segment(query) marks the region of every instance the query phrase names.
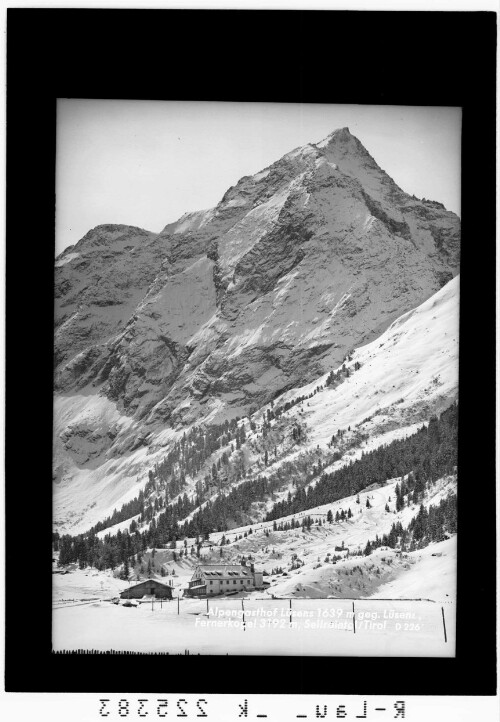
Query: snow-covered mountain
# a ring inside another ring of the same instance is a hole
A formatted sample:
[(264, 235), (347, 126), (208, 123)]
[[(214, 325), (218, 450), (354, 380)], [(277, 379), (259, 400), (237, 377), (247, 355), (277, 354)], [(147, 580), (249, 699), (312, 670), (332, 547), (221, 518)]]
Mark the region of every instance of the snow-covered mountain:
[[(241, 178), (214, 209), (188, 214), (156, 235), (130, 226), (99, 226), (56, 260), (56, 296), (54, 436), (55, 520), (58, 529), (81, 532), (136, 496), (148, 479), (148, 472), (167, 455), (173, 442), (193, 427), (248, 416), (244, 454), (246, 480), (318, 448), (328, 464), (332, 433), (350, 427), (351, 453), (359, 453), (363, 444), (378, 444), (389, 434), (404, 434), (456, 399), (457, 391), (459, 219), (436, 202), (417, 199), (404, 193), (377, 164), (360, 142), (344, 127), (320, 142), (296, 149), (254, 176)], [(276, 455), (262, 468), (263, 445), (250, 428), (271, 408), (290, 403), (275, 429)], [(188, 496), (217, 459), (215, 455), (193, 476), (185, 479)], [(292, 442), (288, 430), (298, 422), (308, 431), (300, 446)], [(351, 371), (336, 383), (326, 387), (327, 375), (343, 366)]]

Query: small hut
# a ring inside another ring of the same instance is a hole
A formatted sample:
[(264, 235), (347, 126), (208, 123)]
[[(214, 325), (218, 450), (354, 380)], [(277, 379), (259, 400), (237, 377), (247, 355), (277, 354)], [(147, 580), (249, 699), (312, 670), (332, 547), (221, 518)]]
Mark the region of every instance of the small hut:
[(137, 599), (147, 596), (153, 596), (159, 599), (172, 599), (172, 587), (152, 579), (143, 581), (129, 587), (120, 593), (120, 597), (123, 599), (128, 599), (132, 598)]

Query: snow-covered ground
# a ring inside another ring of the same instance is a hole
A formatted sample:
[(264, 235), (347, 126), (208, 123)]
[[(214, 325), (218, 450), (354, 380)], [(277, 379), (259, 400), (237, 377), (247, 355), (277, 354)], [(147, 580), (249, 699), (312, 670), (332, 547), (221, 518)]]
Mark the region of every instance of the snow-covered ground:
[[(67, 575), (54, 574), (54, 649), (131, 649), (142, 651), (194, 652), (220, 654), (297, 654), (453, 655), (456, 564), (456, 538), (405, 554), (382, 546), (366, 557), (362, 553), (366, 542), (389, 532), (393, 523), (400, 521), (405, 527), (418, 511), (417, 505), (395, 512), (395, 487), (400, 478), (381, 484), (374, 484), (357, 495), (292, 515), (296, 522), (309, 515), (313, 522), (310, 529), (273, 530), (273, 523), (257, 521), (223, 533), (229, 542), (220, 548), (222, 532), (212, 534), (201, 550), (201, 561), (221, 562), (236, 563), (249, 555), (257, 568), (267, 571), (268, 591), (253, 594), (252, 604), (270, 605), (303, 604), (310, 610), (320, 605), (352, 604), (351, 600), (376, 621), (384, 619), (384, 604), (410, 604), (410, 611), (422, 617), (419, 629), (368, 626), (349, 632), (339, 627), (247, 626), (246, 631), (201, 624), (207, 604), (181, 598), (181, 614), (174, 601), (152, 609), (150, 604), (128, 609), (108, 601), (128, 585), (110, 572), (72, 568)], [(247, 428), (248, 463), (254, 474), (270, 474), (281, 464), (313, 451), (325, 460), (331, 435), (343, 428), (345, 441), (358, 437), (358, 443), (324, 471), (333, 471), (379, 445), (415, 432), (431, 413), (439, 412), (456, 398), (458, 386), (458, 279), (454, 279), (424, 304), (395, 321), (376, 341), (354, 351), (347, 365), (353, 373), (334, 388), (325, 387), (283, 414), (282, 421), (300, 421), (307, 429), (307, 444), (283, 446), (283, 455), (263, 468), (257, 436)], [(110, 460), (105, 479), (96, 478), (102, 499), (115, 503), (137, 495), (141, 465), (151, 463), (162, 451), (154, 445), (140, 448), (129, 458)], [(158, 574), (161, 568), (173, 584), (175, 597), (181, 596), (199, 560), (191, 551), (196, 540), (186, 539), (188, 555), (173, 561), (173, 549), (146, 550), (143, 556), (144, 569), (151, 559), (157, 579), (167, 581)], [(82, 394), (72, 441), (73, 453), (92, 454), (93, 435), (86, 432), (93, 405)], [(424, 505), (435, 504), (456, 490), (456, 475), (442, 478), (426, 491)], [(327, 380), (325, 375), (310, 385), (291, 391), (275, 401), (275, 408), (296, 397), (312, 393)], [(99, 402), (107, 405), (102, 435), (126, 421), (109, 401)], [(338, 513), (351, 509), (351, 518), (329, 524), (326, 519), (327, 512)], [(86, 491), (73, 486), (72, 492), (83, 506)], [(448, 640), (444, 642), (441, 606), (445, 610)], [(233, 596), (219, 603), (239, 606), (243, 602)], [(62, 424), (67, 410), (63, 399), (58, 413)], [(267, 407), (254, 414), (258, 427)], [(87, 511), (87, 518), (98, 517), (98, 508)], [(105, 533), (130, 526), (130, 519)], [(127, 492), (123, 493), (125, 479), (129, 480)], [(188, 493), (195, 481), (189, 478)], [(402, 602), (406, 599), (433, 600)]]
[[(308, 427), (308, 444), (313, 448), (316, 444), (325, 445), (338, 430), (357, 427), (371, 436), (389, 428), (401, 428), (429, 418), (430, 414), (442, 411), (458, 396), (458, 359), (459, 277), (456, 277), (423, 304), (399, 318), (376, 340), (355, 350), (346, 366), (352, 374), (336, 387), (327, 388), (289, 410), (286, 415), (306, 422)], [(313, 393), (318, 386), (325, 384), (328, 373), (313, 382), (285, 394), (275, 402), (276, 406)], [(360, 370), (355, 370), (355, 363), (361, 364)]]
[[(227, 563), (239, 563), (242, 556), (251, 557), (257, 567), (268, 572), (272, 587), (271, 591), (282, 596), (307, 597), (347, 596), (366, 597), (377, 595), (383, 584), (394, 581), (393, 597), (408, 596), (403, 588), (399, 589), (400, 573), (411, 568), (422, 552), (402, 555), (390, 549), (378, 549), (368, 557), (361, 556), (367, 541), (387, 533), (396, 521), (406, 526), (419, 510), (416, 504), (395, 512), (395, 486), (402, 479), (394, 479), (382, 485), (373, 484), (367, 489), (355, 495), (281, 518), (279, 522), (287, 523), (293, 519), (300, 525), (304, 517), (310, 516), (312, 521), (311, 530), (304, 530), (300, 527), (283, 531), (273, 531), (273, 522), (250, 524), (229, 531), (212, 533), (201, 549), (201, 562), (214, 563), (221, 561), (221, 539), (224, 534), (227, 543), (222, 547), (223, 560)], [(187, 555), (180, 558), (179, 551), (184, 548), (184, 540), (179, 540), (176, 545), (177, 561), (173, 560), (174, 549), (166, 549), (148, 550), (143, 556), (144, 570), (150, 559), (158, 574), (161, 567), (167, 575), (174, 571), (173, 585), (181, 591), (191, 577), (197, 563), (195, 538), (186, 538)], [(423, 502), (425, 506), (436, 505), (449, 494), (456, 492), (456, 476), (441, 478), (427, 491)], [(437, 580), (435, 594), (421, 594), (443, 601), (454, 597), (455, 554), (448, 559), (450, 572), (449, 580), (442, 576)], [(330, 510), (334, 518), (343, 509), (345, 513), (351, 508), (351, 518), (327, 523), (327, 515)], [(272, 570), (281, 567), (289, 576), (271, 575)], [(291, 570), (295, 559), (300, 559), (302, 566)], [(338, 552), (335, 547), (343, 547), (344, 551)], [(371, 506), (366, 508), (367, 499)]]
[[(76, 649), (134, 651), (203, 654), (365, 656), (455, 656), (454, 606), (425, 601), (349, 600), (261, 600), (254, 598), (245, 600), (237, 599), (187, 600), (150, 603), (129, 607), (104, 601), (97, 601), (78, 606), (68, 606), (54, 610), (53, 650), (72, 650)], [(446, 642), (443, 621), (443, 609), (447, 636)]]
[[(359, 553), (367, 541), (388, 532), (395, 521), (407, 524), (418, 511), (418, 507), (406, 507), (397, 514), (394, 510), (396, 479), (382, 486), (375, 485), (359, 494), (359, 505), (353, 496), (297, 514), (296, 519), (308, 514), (314, 522), (309, 531), (297, 528), (281, 532), (272, 530), (272, 523), (243, 527), (225, 534), (231, 543), (218, 547), (222, 534), (213, 534), (201, 551), (203, 562), (221, 562), (220, 550), (226, 563), (250, 556), (258, 569), (266, 569), (270, 586), (265, 592), (255, 592), (242, 601), (241, 595), (209, 600), (209, 613), (206, 618), (207, 602), (182, 598), (183, 592), (199, 560), (190, 554), (173, 562), (173, 550), (157, 549), (152, 561), (169, 576), (155, 578), (173, 585), (174, 598), (180, 597), (179, 615), (176, 600), (153, 605), (149, 602), (136, 608), (123, 608), (106, 601), (117, 596), (129, 584), (108, 572), (72, 567), (68, 575), (53, 574), (53, 643), (55, 649), (109, 649), (175, 653), (228, 654), (281, 654), (453, 656), (455, 633), (456, 567), (456, 536), (416, 551), (403, 553), (382, 546), (368, 556)], [(263, 609), (248, 618), (257, 623), (244, 629), (227, 624), (206, 626), (202, 620), (229, 622), (237, 612), (220, 616), (210, 613), (211, 608), (239, 610), (242, 604), (248, 609)], [(456, 477), (450, 476), (439, 480), (426, 494), (424, 505), (436, 504), (456, 488)], [(346, 620), (345, 614), (336, 615), (332, 610), (351, 610), (353, 601), (359, 618), (356, 633), (339, 625)], [(308, 611), (291, 628), (280, 611), (292, 603), (292, 609)], [(326, 523), (326, 513), (350, 509), (353, 517), (342, 522)], [(390, 616), (391, 611), (408, 612), (407, 618)], [(333, 626), (312, 626), (313, 622), (340, 623)], [(441, 607), (444, 611), (447, 637), (445, 642)], [(153, 556), (150, 550), (143, 555), (144, 564)], [(396, 627), (401, 618), (408, 626)], [(271, 573), (281, 567), (284, 573)], [(297, 560), (304, 565), (293, 568)], [(368, 498), (372, 508), (365, 507)], [(188, 549), (194, 540), (187, 540)]]

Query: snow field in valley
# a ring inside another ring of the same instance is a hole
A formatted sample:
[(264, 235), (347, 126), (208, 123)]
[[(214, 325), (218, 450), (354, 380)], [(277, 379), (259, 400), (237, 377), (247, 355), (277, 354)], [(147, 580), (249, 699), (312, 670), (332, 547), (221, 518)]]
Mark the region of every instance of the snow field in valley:
[[(367, 557), (354, 555), (358, 547), (388, 531), (395, 520), (406, 524), (419, 509), (409, 507), (397, 513), (385, 511), (385, 503), (394, 506), (396, 479), (384, 486), (360, 492), (360, 505), (351, 497), (303, 512), (314, 520), (325, 519), (328, 510), (352, 509), (353, 517), (345, 521), (313, 525), (310, 530), (295, 529), (283, 532), (273, 532), (271, 522), (268, 538), (264, 530), (254, 526), (251, 534), (233, 542), (232, 531), (225, 535), (232, 541), (222, 548), (225, 562), (234, 562), (240, 554), (251, 555), (257, 569), (281, 567), (287, 571), (287, 577), (277, 574), (265, 577), (271, 584), (269, 590), (251, 593), (210, 599), (208, 618), (206, 600), (184, 599), (182, 594), (199, 560), (195, 556), (173, 562), (171, 550), (157, 550), (154, 559), (157, 564), (168, 558), (163, 567), (176, 574), (165, 579), (156, 574), (157, 580), (173, 584), (174, 597), (180, 596), (180, 614), (177, 614), (177, 601), (144, 603), (135, 608), (125, 608), (105, 600), (118, 596), (129, 584), (107, 572), (75, 569), (68, 575), (54, 574), (53, 649), (109, 649), (154, 652), (216, 654), (269, 654), (405, 656), (453, 656), (455, 633), (456, 536), (423, 549), (402, 554), (386, 547), (379, 548)], [(436, 504), (456, 487), (455, 477), (444, 477), (426, 494), (425, 505)], [(211, 535), (212, 551), (206, 546), (202, 548), (203, 561), (220, 563), (220, 535)], [(356, 612), (357, 631), (343, 626), (354, 601)], [(251, 613), (244, 621), (253, 621), (245, 630), (237, 624), (243, 604)], [(295, 614), (291, 628), (284, 610), (289, 610), (290, 600)], [(304, 566), (290, 570), (294, 555), (304, 562)], [(324, 560), (328, 552), (340, 558), (335, 564)], [(444, 610), (447, 638), (444, 642), (441, 606)], [(350, 554), (334, 550), (343, 543)], [(391, 610), (407, 614), (401, 618), (391, 614)], [(237, 530), (248, 534), (249, 526)], [(144, 553), (143, 563), (152, 554)], [(366, 509), (367, 497), (372, 505)]]
[[(223, 547), (223, 561), (231, 562), (250, 554), (258, 570), (282, 567), (288, 576), (274, 574), (265, 578), (272, 583), (267, 592), (254, 593), (267, 598), (262, 604), (278, 604), (271, 596), (292, 598), (294, 603), (339, 605), (354, 597), (356, 604), (374, 604), (365, 611), (378, 612), (381, 598), (428, 598), (434, 624), (436, 611), (445, 608), (449, 641), (445, 643), (441, 632), (426, 637), (421, 628), (405, 635), (374, 627), (355, 634), (338, 628), (298, 630), (294, 628), (247, 628), (246, 632), (193, 624), (200, 614), (185, 605), (201, 603), (182, 599), (183, 611), (177, 616), (175, 602), (163, 604), (162, 614), (143, 604), (138, 609), (116, 606), (103, 600), (117, 595), (128, 584), (107, 573), (77, 569), (68, 575), (54, 575), (54, 602), (66, 608), (54, 609), (54, 645), (56, 649), (91, 648), (154, 651), (215, 653), (282, 654), (296, 654), (449, 655), (454, 654), (454, 611), (456, 568), (456, 537), (407, 554), (380, 547), (367, 557), (355, 555), (368, 541), (387, 533), (396, 520), (406, 526), (419, 509), (413, 506), (394, 514), (396, 478), (382, 485), (373, 485), (359, 494), (360, 503), (350, 497), (293, 515), (298, 523), (307, 515), (315, 522), (309, 531), (300, 529), (274, 533), (271, 522), (257, 522), (224, 532), (230, 543)], [(269, 474), (282, 463), (318, 446), (323, 450), (339, 427), (345, 431), (345, 439), (361, 430), (366, 436), (340, 460), (323, 469), (329, 473), (383, 443), (414, 433), (431, 414), (445, 409), (456, 397), (458, 385), (458, 279), (454, 279), (423, 305), (398, 319), (375, 341), (355, 351), (346, 364), (353, 373), (334, 388), (327, 387), (285, 413), (283, 418), (307, 424), (308, 442), (257, 473)], [(194, 555), (174, 562), (172, 550), (157, 550), (155, 560), (169, 571), (175, 568), (174, 596), (182, 592), (199, 560)], [(446, 477), (427, 490), (424, 505), (435, 504), (456, 490), (456, 477)], [(220, 533), (210, 534), (211, 551), (206, 545), (201, 549), (205, 562), (220, 562)], [(326, 381), (326, 376), (275, 401), (276, 407), (300, 395), (307, 395)], [(352, 518), (327, 524), (325, 514), (351, 508)], [(70, 601), (98, 597), (100, 601), (72, 607)], [(115, 500), (120, 482), (117, 473), (111, 484)], [(258, 411), (253, 417), (259, 425), (267, 407)], [(169, 642), (157, 633), (162, 620)], [(105, 533), (129, 527), (130, 519)], [(291, 570), (295, 555), (303, 566)], [(242, 604), (234, 596), (223, 603)], [(403, 602), (424, 609), (423, 602)], [(254, 438), (246, 423), (248, 442)], [(113, 414), (110, 423), (121, 423)], [(145, 564), (152, 550), (143, 555)], [(360, 370), (353, 370), (356, 362), (361, 364)], [(343, 544), (346, 551), (334, 550)], [(196, 540), (188, 539), (188, 549)], [(262, 456), (256, 453), (250, 462)], [(368, 497), (372, 508), (365, 506)]]
[[(455, 656), (453, 607), (424, 601), (346, 600), (292, 600), (291, 613), (289, 600), (260, 600), (212, 599), (202, 600), (175, 600), (151, 603), (147, 602), (131, 607), (105, 602), (94, 602), (81, 606), (68, 606), (54, 611), (53, 647), (55, 651), (82, 649), (155, 652), (206, 654), (349, 656)], [(444, 610), (447, 637), (445, 642), (442, 610)]]

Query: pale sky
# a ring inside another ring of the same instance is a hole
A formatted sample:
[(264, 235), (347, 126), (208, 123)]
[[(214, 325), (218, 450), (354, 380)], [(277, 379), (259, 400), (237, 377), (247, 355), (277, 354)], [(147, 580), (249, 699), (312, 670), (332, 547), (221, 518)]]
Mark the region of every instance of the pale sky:
[(56, 253), (75, 243), (91, 228), (104, 223), (129, 224), (157, 232), (187, 212), (213, 207), (242, 176), (254, 174), (296, 147), (321, 140), (338, 127), (348, 126), (384, 170), (408, 193), (442, 202), (446, 208), (460, 214), (460, 167), (461, 109), (455, 108), (388, 106), (105, 100), (62, 99), (58, 101), (57, 133), (56, 228)]

